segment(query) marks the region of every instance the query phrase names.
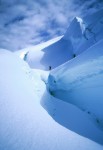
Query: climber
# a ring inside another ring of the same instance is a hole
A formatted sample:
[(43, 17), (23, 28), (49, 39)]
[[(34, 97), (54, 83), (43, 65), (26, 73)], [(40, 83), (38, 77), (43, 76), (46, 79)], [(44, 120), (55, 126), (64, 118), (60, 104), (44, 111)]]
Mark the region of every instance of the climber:
[(76, 54), (73, 54), (73, 58), (77, 57), (76, 56)]
[(49, 66), (49, 70), (51, 70), (51, 66)]

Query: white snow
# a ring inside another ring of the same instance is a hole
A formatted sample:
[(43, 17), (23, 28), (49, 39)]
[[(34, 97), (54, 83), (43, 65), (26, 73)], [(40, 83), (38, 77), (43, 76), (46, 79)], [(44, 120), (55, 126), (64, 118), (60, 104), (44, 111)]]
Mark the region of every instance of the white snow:
[[(66, 33), (62, 36), (41, 44), (21, 50), (15, 53), (12, 53), (4, 49), (0, 49), (0, 150), (64, 150), (102, 150), (103, 148), (103, 91), (103, 45), (103, 10), (102, 10), (94, 14), (83, 18), (75, 17), (68, 28)], [(53, 70), (49, 70), (50, 65)]]
[(103, 77), (103, 40), (102, 40), (96, 44), (88, 49), (83, 53), (70, 61), (64, 64), (53, 70), (50, 74), (48, 84), (49, 82), (49, 89), (55, 97), (59, 98), (69, 103), (71, 103), (75, 105), (90, 115), (92, 119), (94, 119), (96, 123), (99, 127), (103, 128), (103, 107), (102, 109), (103, 103), (103, 81), (102, 83)]
[(77, 49), (77, 48), (81, 42), (82, 38), (83, 38), (83, 34), (85, 30), (85, 25), (82, 19), (78, 17), (75, 17), (68, 28), (65, 34), (64, 35), (63, 39), (68, 40), (66, 41), (70, 41), (71, 45), (72, 43), (73, 50), (72, 50), (74, 54), (75, 54), (75, 53)]
[(63, 39), (59, 39), (61, 40), (55, 42), (55, 43), (50, 45), (46, 47), (46, 46), (42, 48), (40, 44), (36, 50), (34, 46), (34, 50), (32, 50), (28, 51), (27, 57), (26, 61), (27, 61), (31, 68), (37, 68), (45, 70), (49, 70), (49, 66), (53, 66), (51, 67), (54, 68), (67, 61), (73, 57), (72, 50), (71, 52), (72, 46), (72, 44), (70, 48), (70, 43), (67, 41)]
[(49, 66), (53, 67), (51, 68), (53, 69), (66, 62), (79, 55), (85, 51), (89, 48), (97, 43), (101, 40), (103, 39), (103, 10), (100, 10), (100, 11), (96, 13), (82, 18), (78, 17), (75, 17), (68, 28), (66, 32), (63, 36), (58, 37), (54, 39), (44, 43), (24, 49), (16, 53), (22, 58), (25, 58), (25, 53), (26, 55), (26, 59), (25, 59), (31, 68), (33, 68), (45, 70), (49, 70)]
[[(60, 107), (72, 113), (75, 112), (83, 118), (85, 117), (91, 129), (91, 133), (95, 129), (97, 136), (92, 139), (92, 136), (89, 137), (91, 139), (99, 143), (102, 143), (101, 138), (102, 137), (101, 132), (97, 129), (95, 127), (89, 120), (86, 116), (77, 109), (71, 106), (57, 100), (50, 96), (48, 93), (44, 96), (43, 95), (45, 91), (45, 85), (42, 81), (40, 77), (43, 76), (48, 73), (37, 70), (31, 70), (28, 66), (24, 61), (20, 59), (12, 53), (7, 51), (0, 51), (0, 149), (5, 150), (18, 150), (16, 149), (22, 150), (27, 149), (34, 150), (56, 150), (54, 149), (60, 150), (69, 149), (73, 150), (77, 149), (89, 150), (93, 149), (94, 150), (102, 150), (102, 146), (86, 138), (79, 135), (84, 130), (84, 136), (88, 136), (88, 133), (85, 131), (85, 127), (87, 127), (88, 130), (88, 125), (86, 126), (82, 129), (78, 128), (78, 134), (77, 134), (62, 126), (56, 122), (51, 118), (55, 115), (59, 120), (66, 119), (62, 116), (67, 112), (63, 111), (61, 115)], [(51, 116), (44, 110), (40, 103), (47, 108), (51, 112)], [(72, 114), (67, 117), (72, 122)], [(71, 110), (67, 109), (70, 108)], [(49, 108), (50, 105), (50, 110)]]

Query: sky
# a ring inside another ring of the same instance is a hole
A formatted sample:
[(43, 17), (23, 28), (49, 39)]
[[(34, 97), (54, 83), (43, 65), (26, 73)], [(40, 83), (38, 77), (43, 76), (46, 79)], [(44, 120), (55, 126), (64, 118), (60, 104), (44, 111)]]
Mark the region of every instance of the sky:
[(64, 34), (66, 31), (72, 19), (76, 16), (82, 17), (90, 13), (94, 12), (98, 9), (102, 7), (103, 7), (103, 0), (0, 0), (0, 48), (8, 49), (9, 50), (14, 51), (19, 50), (26, 47), (32, 46), (37, 44), (48, 40)]

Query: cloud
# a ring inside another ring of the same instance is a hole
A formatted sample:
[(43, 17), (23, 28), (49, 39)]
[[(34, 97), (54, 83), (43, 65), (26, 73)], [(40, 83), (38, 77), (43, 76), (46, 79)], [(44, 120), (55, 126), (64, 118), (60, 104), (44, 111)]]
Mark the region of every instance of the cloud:
[(70, 22), (73, 18), (75, 16), (82, 16), (83, 11), (85, 14), (89, 11), (92, 12), (101, 7), (101, 0), (93, 0), (89, 1), (89, 0), (85, 1), (81, 0), (60, 0), (62, 1), (56, 0), (37, 0), (39, 1), (33, 0), (0, 0), (0, 46), (1, 48), (5, 48), (13, 51), (18, 50), (25, 47), (36, 44), (49, 39), (63, 34), (66, 30)]

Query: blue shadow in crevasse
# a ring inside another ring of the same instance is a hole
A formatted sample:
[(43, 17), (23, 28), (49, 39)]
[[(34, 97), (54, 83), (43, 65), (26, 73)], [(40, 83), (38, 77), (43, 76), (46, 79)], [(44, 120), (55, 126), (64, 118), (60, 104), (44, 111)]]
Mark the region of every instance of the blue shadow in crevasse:
[(65, 127), (70, 130), (74, 132), (91, 140), (102, 145), (103, 145), (103, 131), (101, 130), (90, 120), (89, 115), (90, 114), (87, 114), (82, 111), (75, 106), (71, 104), (65, 102), (59, 99), (57, 99), (52, 96), (46, 91), (43, 96), (41, 100), (41, 104), (42, 106), (55, 121), (64, 127)]

